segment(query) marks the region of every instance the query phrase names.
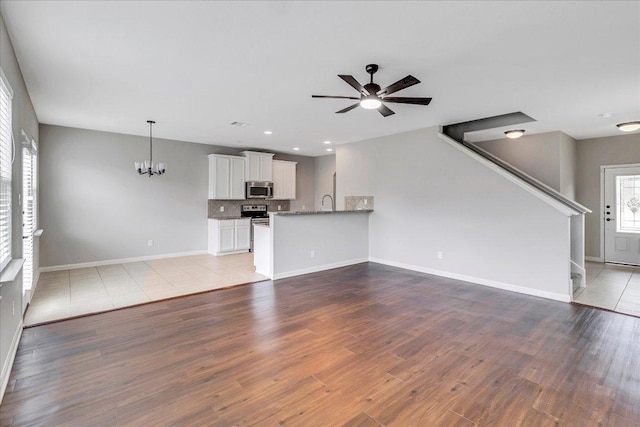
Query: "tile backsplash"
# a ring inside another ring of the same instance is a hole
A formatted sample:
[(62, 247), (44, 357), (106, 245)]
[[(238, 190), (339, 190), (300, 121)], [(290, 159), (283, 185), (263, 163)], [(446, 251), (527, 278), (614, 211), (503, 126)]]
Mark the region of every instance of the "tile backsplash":
[[(208, 199), (208, 218), (219, 217), (239, 217), (241, 208), (242, 205), (255, 204), (266, 204), (269, 212), (273, 212), (278, 211), (278, 206), (280, 206), (282, 211), (290, 211), (290, 200), (262, 200), (258, 199), (248, 200), (216, 200)], [(224, 212), (220, 212), (220, 207), (224, 207)]]
[(345, 210), (349, 211), (356, 210), (374, 210), (374, 196), (344, 196), (345, 201), (344, 206), (345, 206)]

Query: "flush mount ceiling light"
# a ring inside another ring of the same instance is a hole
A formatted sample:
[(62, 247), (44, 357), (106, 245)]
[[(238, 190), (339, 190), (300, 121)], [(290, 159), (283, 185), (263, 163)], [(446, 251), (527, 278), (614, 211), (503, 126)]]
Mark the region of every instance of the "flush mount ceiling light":
[(294, 152), (295, 151), (299, 151), (301, 149), (298, 147), (293, 147)]
[(150, 177), (154, 175), (163, 175), (166, 171), (166, 167), (165, 163), (161, 163), (155, 164), (152, 159), (152, 126), (156, 122), (148, 119), (147, 123), (149, 123), (150, 131), (150, 157), (148, 161), (138, 162), (134, 162), (136, 171), (141, 175), (145, 175), (146, 173)]
[(331, 141), (327, 140), (323, 142), (325, 143), (323, 144), (331, 144)]
[(640, 129), (640, 121), (635, 121), (631, 122), (621, 123), (616, 125), (620, 131), (627, 132), (632, 132), (637, 130)]
[(267, 130), (263, 132), (265, 133), (263, 134), (270, 135), (274, 132)]
[(327, 152), (331, 152), (334, 150), (331, 148), (327, 148), (326, 150)]
[(509, 130), (504, 132), (506, 136), (507, 137), (511, 139), (515, 139), (519, 138), (524, 135), (525, 131), (520, 129), (518, 130)]

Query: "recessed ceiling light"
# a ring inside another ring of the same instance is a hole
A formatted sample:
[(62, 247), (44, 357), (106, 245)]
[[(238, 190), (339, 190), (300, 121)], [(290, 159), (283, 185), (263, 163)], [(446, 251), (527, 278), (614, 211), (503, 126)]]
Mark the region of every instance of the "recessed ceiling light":
[(293, 147), (294, 152), (295, 151), (299, 151), (301, 149), (298, 147)]
[(270, 135), (274, 132), (268, 130), (263, 132), (265, 133), (263, 134)]
[(524, 135), (525, 131), (520, 129), (518, 130), (509, 130), (504, 132), (506, 136), (507, 137), (513, 139), (519, 138)]
[(640, 121), (635, 121), (631, 122), (621, 123), (616, 125), (620, 131), (627, 132), (632, 132), (636, 130), (640, 129)]
[(326, 141), (325, 139), (324, 144), (331, 144), (331, 141), (327, 140)]
[(327, 148), (326, 151), (331, 152), (334, 150), (331, 148)]

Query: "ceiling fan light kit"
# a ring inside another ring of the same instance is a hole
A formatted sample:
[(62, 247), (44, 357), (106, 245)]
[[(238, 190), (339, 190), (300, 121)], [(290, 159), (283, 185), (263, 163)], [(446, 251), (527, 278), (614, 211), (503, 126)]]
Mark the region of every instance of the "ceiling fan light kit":
[(359, 106), (365, 109), (377, 109), (384, 118), (396, 113), (387, 107), (384, 102), (419, 105), (429, 105), (432, 98), (404, 97), (389, 97), (391, 94), (419, 83), (421, 81), (410, 75), (402, 79), (383, 89), (377, 84), (373, 82), (373, 75), (377, 72), (379, 68), (377, 64), (369, 64), (364, 68), (370, 76), (370, 82), (363, 86), (351, 75), (337, 75), (344, 81), (360, 93), (360, 97), (316, 95), (312, 95), (313, 98), (323, 98), (346, 99), (358, 100), (359, 102), (336, 112), (337, 113), (344, 113), (350, 111)]
[(360, 101), (360, 106), (365, 109), (375, 109), (379, 108), (382, 104), (382, 102), (374, 95), (369, 95), (365, 97)]
[(621, 123), (616, 125), (620, 131), (625, 132), (632, 132), (637, 130), (640, 129), (640, 121), (635, 121), (631, 122)]
[(504, 132), (507, 138), (514, 139), (520, 138), (520, 137), (524, 135), (525, 131), (526, 130), (519, 129), (517, 130), (509, 130)]

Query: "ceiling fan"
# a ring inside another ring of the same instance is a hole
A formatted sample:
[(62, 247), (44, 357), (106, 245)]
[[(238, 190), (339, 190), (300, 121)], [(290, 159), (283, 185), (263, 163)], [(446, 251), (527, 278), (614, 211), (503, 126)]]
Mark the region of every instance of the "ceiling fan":
[(360, 97), (311, 95), (314, 98), (330, 98), (359, 100), (359, 102), (341, 110), (335, 113), (345, 113), (359, 106), (366, 109), (376, 109), (385, 117), (395, 114), (392, 110), (382, 103), (384, 102), (423, 105), (427, 106), (431, 102), (432, 98), (420, 97), (390, 97), (389, 95), (419, 83), (421, 82), (413, 76), (409, 75), (383, 89), (377, 84), (373, 83), (373, 75), (377, 72), (379, 68), (377, 64), (369, 64), (364, 68), (371, 77), (369, 83), (363, 86), (351, 75), (337, 75), (360, 93)]

